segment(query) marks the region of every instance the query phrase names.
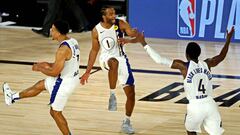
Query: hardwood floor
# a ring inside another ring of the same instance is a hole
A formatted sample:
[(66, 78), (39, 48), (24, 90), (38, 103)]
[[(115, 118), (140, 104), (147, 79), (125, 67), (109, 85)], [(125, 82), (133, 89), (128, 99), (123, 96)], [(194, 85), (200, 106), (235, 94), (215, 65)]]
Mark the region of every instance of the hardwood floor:
[[(140, 44), (132, 44), (125, 47), (134, 73), (136, 84), (136, 103), (134, 112), (131, 118), (132, 124), (136, 131), (136, 135), (181, 135), (185, 134), (184, 119), (186, 111), (186, 104), (180, 103), (175, 103), (185, 97), (184, 93), (178, 90), (183, 88), (181, 84), (182, 79), (177, 70), (173, 70), (161, 65), (155, 64), (142, 48)], [(110, 113), (107, 109), (109, 94), (107, 74), (102, 71), (98, 71), (91, 75), (88, 84), (83, 86), (79, 85), (69, 100), (65, 108), (64, 112), (73, 135), (120, 135), (120, 128), (124, 115), (124, 106), (126, 98), (122, 89), (119, 85), (116, 90), (118, 105), (118, 110)], [(51, 38), (45, 38), (32, 32), (30, 29), (4, 28), (0, 28), (0, 85), (7, 81), (14, 91), (20, 91), (32, 85), (39, 80), (44, 79), (46, 76), (40, 73), (31, 71), (31, 63), (39, 61), (48, 61), (50, 62), (54, 60), (55, 52), (58, 47), (57, 41), (52, 41)], [(43, 92), (37, 97), (21, 100), (11, 106), (6, 106), (4, 102), (4, 97), (2, 92), (0, 92), (0, 135), (55, 135), (60, 133), (49, 113), (49, 107), (48, 105), (50, 96), (47, 92)], [(225, 60), (211, 71), (215, 75), (213, 81), (214, 85), (221, 85), (215, 89), (215, 96), (217, 99), (223, 122), (223, 126), (225, 130), (225, 135), (239, 135), (240, 129), (240, 101), (240, 44), (232, 43), (230, 47), (229, 52)], [(185, 59), (185, 48), (188, 41), (178, 40), (154, 39), (146, 39), (156, 51), (167, 57), (173, 58)], [(69, 34), (79, 41), (81, 53), (81, 65), (86, 66), (91, 45), (90, 31), (85, 33)], [(201, 59), (217, 55), (225, 43), (219, 42), (211, 42), (197, 41), (200, 45), (202, 49)], [(151, 101), (147, 101), (139, 100), (155, 92), (156, 96), (150, 96)], [(175, 96), (168, 96), (170, 92), (175, 92)], [(81, 68), (81, 75), (86, 69)], [(95, 66), (99, 66), (97, 60)], [(207, 135), (203, 129), (203, 135)], [(11, 61), (16, 64), (10, 64)]]

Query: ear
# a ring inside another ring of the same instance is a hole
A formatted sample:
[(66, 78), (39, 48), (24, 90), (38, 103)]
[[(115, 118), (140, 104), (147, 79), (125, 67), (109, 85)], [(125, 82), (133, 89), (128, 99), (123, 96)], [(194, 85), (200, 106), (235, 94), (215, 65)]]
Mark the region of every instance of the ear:
[(103, 17), (101, 18), (106, 19), (106, 16), (104, 15), (101, 16)]
[(58, 38), (61, 34), (59, 31), (57, 34), (57, 36)]

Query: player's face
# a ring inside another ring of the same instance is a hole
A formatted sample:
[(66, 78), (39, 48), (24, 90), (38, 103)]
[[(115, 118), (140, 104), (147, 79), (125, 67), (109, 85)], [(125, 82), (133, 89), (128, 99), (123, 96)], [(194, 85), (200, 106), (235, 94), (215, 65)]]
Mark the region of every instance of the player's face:
[(52, 39), (55, 40), (60, 36), (60, 34), (54, 25), (52, 25), (51, 31)]
[(104, 15), (104, 21), (110, 24), (114, 24), (115, 22), (115, 20), (116, 16), (114, 8), (110, 8), (106, 9), (105, 13), (106, 11), (106, 15)]

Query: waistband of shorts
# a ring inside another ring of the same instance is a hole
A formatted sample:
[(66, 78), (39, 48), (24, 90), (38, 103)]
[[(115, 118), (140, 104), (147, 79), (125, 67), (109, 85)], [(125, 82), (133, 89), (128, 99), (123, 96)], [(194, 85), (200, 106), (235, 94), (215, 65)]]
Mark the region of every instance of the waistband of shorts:
[(189, 103), (193, 103), (206, 102), (213, 100), (214, 99), (210, 96), (200, 99), (193, 99), (189, 100)]

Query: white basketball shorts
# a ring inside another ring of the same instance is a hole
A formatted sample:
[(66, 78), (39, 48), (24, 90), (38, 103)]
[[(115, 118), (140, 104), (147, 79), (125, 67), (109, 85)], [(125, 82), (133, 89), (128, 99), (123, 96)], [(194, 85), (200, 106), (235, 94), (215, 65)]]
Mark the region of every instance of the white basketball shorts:
[(74, 78), (62, 79), (58, 77), (49, 77), (45, 79), (45, 86), (46, 90), (50, 93), (51, 97), (50, 100), (50, 104), (53, 110), (58, 111), (63, 111), (65, 105), (66, 105), (68, 98), (72, 93), (76, 87), (79, 83), (79, 78)]
[(211, 97), (209, 97), (202, 99), (198, 99), (190, 100), (189, 104), (187, 106), (187, 112), (185, 120), (185, 126), (188, 131), (193, 132), (197, 132), (201, 133), (201, 125), (203, 125), (204, 129), (211, 135), (223, 135), (221, 134), (225, 131), (224, 130), (222, 127), (221, 118), (220, 114), (218, 110), (218, 107), (216, 103)]
[(100, 65), (103, 71), (108, 71), (109, 67), (108, 65), (108, 61), (110, 58), (114, 58), (118, 60), (119, 64), (118, 62), (118, 80), (120, 85), (134, 85), (134, 79), (130, 65), (128, 61), (128, 58), (125, 56), (100, 56), (99, 63), (100, 61)]

